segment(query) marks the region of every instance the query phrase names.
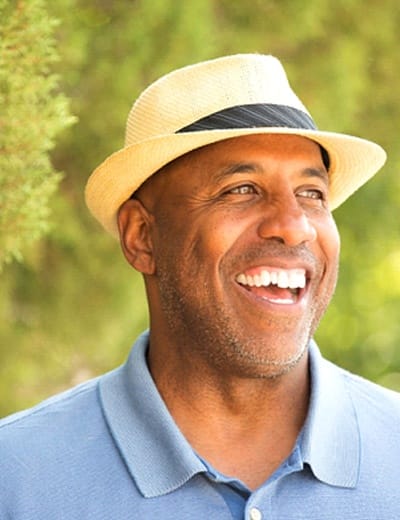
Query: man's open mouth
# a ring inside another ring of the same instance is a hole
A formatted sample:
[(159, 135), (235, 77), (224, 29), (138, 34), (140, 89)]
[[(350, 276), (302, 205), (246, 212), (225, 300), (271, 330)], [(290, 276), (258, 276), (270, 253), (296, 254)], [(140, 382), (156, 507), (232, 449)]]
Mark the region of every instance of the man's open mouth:
[(275, 304), (288, 305), (297, 303), (307, 284), (306, 271), (300, 268), (292, 269), (279, 269), (259, 268), (255, 273), (253, 269), (251, 274), (245, 272), (237, 275), (236, 281), (247, 290), (256, 296)]

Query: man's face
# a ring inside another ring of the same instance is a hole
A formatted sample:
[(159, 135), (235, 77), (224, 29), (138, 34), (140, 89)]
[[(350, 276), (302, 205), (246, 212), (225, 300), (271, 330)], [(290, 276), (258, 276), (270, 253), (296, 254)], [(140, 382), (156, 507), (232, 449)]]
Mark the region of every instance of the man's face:
[[(158, 316), (152, 317), (152, 323), (162, 323), (192, 357), (237, 375), (256, 377), (274, 377), (286, 373), (300, 360), (313, 333), (332, 296), (337, 278), (339, 247), (339, 236), (327, 202), (329, 190), (328, 176), (317, 144), (303, 137), (278, 135), (260, 136), (253, 135), (229, 140), (202, 148), (183, 157), (152, 178), (138, 194), (154, 217), (153, 239), (155, 270), (150, 286), (158, 288), (149, 292), (150, 308), (157, 308)], [(151, 298), (158, 300), (153, 306)]]

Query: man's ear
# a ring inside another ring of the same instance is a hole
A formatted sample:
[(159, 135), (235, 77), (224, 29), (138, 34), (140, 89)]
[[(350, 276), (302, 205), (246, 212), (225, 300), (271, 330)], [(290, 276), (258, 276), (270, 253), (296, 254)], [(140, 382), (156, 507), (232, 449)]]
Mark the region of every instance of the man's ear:
[(129, 199), (123, 203), (118, 212), (118, 224), (121, 246), (124, 254), (129, 263), (137, 270), (143, 274), (154, 275), (155, 265), (153, 254), (153, 246), (151, 236), (151, 232), (153, 217), (146, 209), (138, 199)]

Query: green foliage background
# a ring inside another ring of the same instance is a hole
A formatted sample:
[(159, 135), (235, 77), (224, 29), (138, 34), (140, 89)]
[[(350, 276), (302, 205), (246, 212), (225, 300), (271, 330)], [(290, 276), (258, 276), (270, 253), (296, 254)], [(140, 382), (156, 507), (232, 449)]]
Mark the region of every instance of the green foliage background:
[[(147, 325), (147, 312), (141, 280), (125, 263), (116, 242), (103, 231), (87, 212), (83, 200), (83, 188), (91, 171), (109, 154), (122, 146), (125, 120), (132, 103), (144, 86), (164, 73), (179, 66), (229, 53), (259, 52), (276, 54), (285, 63), (291, 82), (321, 128), (351, 133), (375, 140), (387, 148), (389, 159), (383, 171), (335, 213), (342, 237), (341, 275), (336, 295), (316, 337), (325, 355), (343, 366), (392, 388), (400, 389), (400, 323), (397, 316), (400, 308), (399, 169), (400, 72), (398, 46), (400, 7), (397, 0), (252, 0), (151, 0), (114, 0), (60, 0), (45, 4), (50, 19), (60, 20), (54, 31), (59, 62), (51, 64), (59, 79), (59, 88), (70, 100), (71, 110), (79, 121), (61, 134), (51, 155), (54, 171), (63, 171), (65, 176), (51, 202), (50, 230), (46, 238), (23, 247), (24, 262), (7, 265), (0, 276), (0, 415), (34, 403), (52, 393), (114, 367), (124, 359), (136, 335)], [(0, 9), (22, 3), (1, 1)], [(16, 80), (13, 71), (9, 71), (10, 86)], [(0, 162), (9, 158), (0, 150)], [(37, 137), (34, 124), (28, 131)], [(27, 196), (21, 206), (30, 204)]]
[(54, 146), (54, 137), (65, 127), (73, 122), (73, 118), (69, 116), (66, 96), (56, 91), (60, 78), (50, 69), (58, 57), (56, 50), (54, 31), (56, 20), (47, 14), (43, 0), (33, 0), (29, 2), (0, 0), (0, 190), (0, 269), (3, 264), (21, 256), (21, 250), (45, 233), (49, 225), (49, 214), (48, 201), (58, 185), (61, 176), (53, 168), (48, 153)]

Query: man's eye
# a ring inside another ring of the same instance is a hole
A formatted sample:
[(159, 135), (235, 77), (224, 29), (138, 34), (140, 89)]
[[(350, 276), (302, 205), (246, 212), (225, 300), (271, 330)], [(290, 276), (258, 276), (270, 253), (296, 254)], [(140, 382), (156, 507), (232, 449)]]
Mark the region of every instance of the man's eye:
[(316, 200), (323, 200), (325, 199), (324, 195), (322, 191), (317, 189), (308, 189), (302, 191), (298, 193), (298, 196), (305, 198)]
[(249, 184), (245, 184), (247, 185), (241, 185), (231, 189), (227, 192), (230, 194), (234, 194), (245, 195), (257, 193), (255, 187)]

